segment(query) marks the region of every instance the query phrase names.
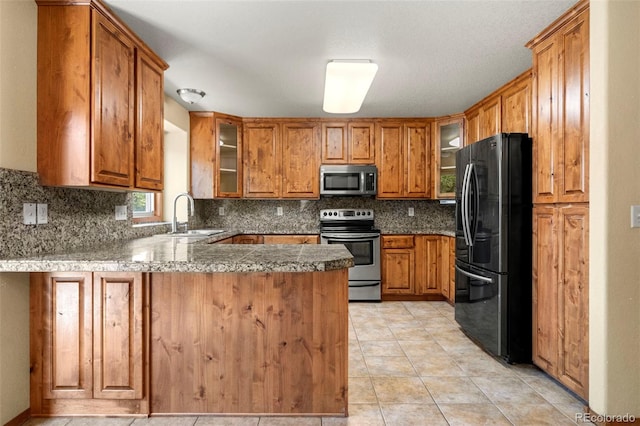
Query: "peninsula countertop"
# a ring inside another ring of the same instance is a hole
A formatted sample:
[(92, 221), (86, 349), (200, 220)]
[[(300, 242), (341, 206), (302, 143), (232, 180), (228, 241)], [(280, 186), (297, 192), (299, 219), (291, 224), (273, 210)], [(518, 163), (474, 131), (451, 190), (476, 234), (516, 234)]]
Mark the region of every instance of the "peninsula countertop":
[(213, 236), (196, 238), (172, 238), (155, 236), (119, 242), (105, 246), (73, 250), (66, 252), (31, 256), (19, 258), (0, 259), (0, 272), (57, 272), (61, 271), (88, 272), (115, 272), (119, 271), (148, 272), (300, 272), (326, 271), (345, 268), (353, 266), (353, 255), (342, 245), (301, 244), (297, 245), (282, 244), (267, 245), (257, 244), (212, 244), (215, 242), (239, 233), (228, 231)]

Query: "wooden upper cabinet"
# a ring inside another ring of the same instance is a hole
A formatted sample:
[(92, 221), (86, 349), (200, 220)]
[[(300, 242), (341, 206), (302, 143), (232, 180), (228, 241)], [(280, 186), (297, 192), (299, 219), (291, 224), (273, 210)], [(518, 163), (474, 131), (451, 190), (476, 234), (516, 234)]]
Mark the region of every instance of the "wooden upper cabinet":
[(281, 193), (281, 162), (280, 125), (276, 123), (254, 123), (244, 123), (244, 153), (243, 157), (244, 165), (244, 197), (251, 198), (279, 198)]
[(319, 190), (320, 128), (319, 123), (315, 122), (282, 123), (282, 154), (281, 167), (282, 189), (281, 198), (319, 198)]
[(85, 187), (101, 187), (126, 190), (139, 189), (160, 191), (163, 185), (162, 160), (163, 126), (163, 72), (169, 66), (158, 57), (106, 7), (100, 2), (58, 2), (38, 0), (38, 131), (38, 171), (42, 185)]
[(205, 199), (210, 199), (214, 197), (215, 171), (215, 159), (216, 155), (215, 140), (215, 121), (213, 112), (190, 112), (190, 170), (191, 194), (194, 198)]
[(465, 112), (465, 119), (466, 123), (465, 128), (465, 145), (471, 144), (481, 140), (480, 133), (480, 108), (478, 107), (472, 110)]
[(486, 97), (465, 111), (465, 145), (470, 144), (499, 133), (530, 133), (531, 127), (531, 81), (532, 70), (527, 70)]
[(501, 107), (502, 103), (501, 96), (497, 95), (486, 101), (482, 106), (480, 116), (480, 139), (484, 139), (501, 132), (502, 127), (501, 120)]
[(95, 10), (92, 10), (92, 43), (93, 119), (91, 159), (91, 182), (96, 183), (128, 187), (133, 185), (134, 154), (135, 72), (134, 62), (135, 49), (132, 41), (105, 17)]
[(266, 120), (244, 121), (244, 197), (251, 198), (286, 198), (307, 199), (319, 198), (320, 122)]
[(587, 2), (580, 2), (571, 16), (563, 25), (552, 28), (552, 32), (539, 35), (527, 45), (533, 52), (532, 113), (533, 157), (533, 203), (588, 202), (589, 182), (588, 176), (589, 164), (589, 15), (586, 8)]
[(191, 193), (194, 198), (204, 199), (219, 198), (238, 198), (242, 196), (242, 122), (241, 118), (229, 115), (211, 112), (190, 112), (190, 169)]
[(326, 122), (322, 123), (322, 145), (321, 154), (322, 152), (321, 164), (374, 164), (375, 160), (374, 135), (374, 125), (373, 121), (342, 121), (338, 122)]
[(531, 73), (529, 70), (511, 84), (506, 87), (501, 96), (502, 102), (502, 106), (501, 110), (502, 116), (501, 121), (502, 127), (501, 132), (512, 133), (530, 133), (531, 125)]
[(135, 148), (135, 158), (136, 176), (135, 187), (140, 189), (163, 190), (164, 174), (164, 154), (163, 143), (157, 143), (164, 140), (164, 78), (162, 68), (145, 52), (137, 51), (137, 114)]
[(429, 198), (431, 194), (431, 160), (430, 127), (429, 122), (415, 121), (382, 121), (376, 124), (376, 162), (378, 169), (378, 198)]
[(452, 198), (455, 196), (456, 162), (456, 152), (463, 147), (464, 141), (464, 132), (463, 128), (464, 118), (462, 114), (458, 115), (438, 118), (433, 125), (434, 129), (434, 146), (433, 153), (435, 174), (433, 179), (435, 195), (438, 198)]

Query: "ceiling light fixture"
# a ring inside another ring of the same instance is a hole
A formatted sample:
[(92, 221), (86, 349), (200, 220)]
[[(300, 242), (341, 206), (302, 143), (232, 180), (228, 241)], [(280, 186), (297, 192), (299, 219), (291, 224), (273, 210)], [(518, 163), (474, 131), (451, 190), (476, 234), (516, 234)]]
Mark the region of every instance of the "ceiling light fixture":
[(190, 104), (194, 104), (200, 101), (204, 97), (206, 93), (200, 90), (189, 88), (184, 88), (182, 89), (178, 89), (177, 92), (182, 100)]
[(378, 65), (368, 60), (331, 60), (326, 67), (326, 73), (323, 110), (328, 113), (354, 113), (359, 111), (378, 69)]

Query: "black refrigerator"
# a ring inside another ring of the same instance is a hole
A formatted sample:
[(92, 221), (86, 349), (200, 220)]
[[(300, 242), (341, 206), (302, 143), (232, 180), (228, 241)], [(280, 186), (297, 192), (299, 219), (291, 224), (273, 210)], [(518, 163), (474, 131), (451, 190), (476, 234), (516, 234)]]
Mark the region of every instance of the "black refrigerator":
[(502, 133), (479, 141), (461, 149), (456, 154), (456, 203), (455, 318), (464, 332), (487, 351), (512, 363), (530, 363), (532, 358), (532, 259), (531, 140), (526, 133)]

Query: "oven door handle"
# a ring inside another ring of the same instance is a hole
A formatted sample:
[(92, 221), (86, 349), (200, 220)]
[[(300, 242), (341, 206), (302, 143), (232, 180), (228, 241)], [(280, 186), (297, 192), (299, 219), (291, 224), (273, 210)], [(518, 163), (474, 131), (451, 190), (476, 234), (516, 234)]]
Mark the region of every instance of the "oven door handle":
[(325, 238), (330, 239), (334, 241), (344, 241), (351, 242), (365, 240), (375, 239), (380, 238), (380, 233), (351, 233), (347, 234), (341, 233), (321, 233), (321, 238)]

